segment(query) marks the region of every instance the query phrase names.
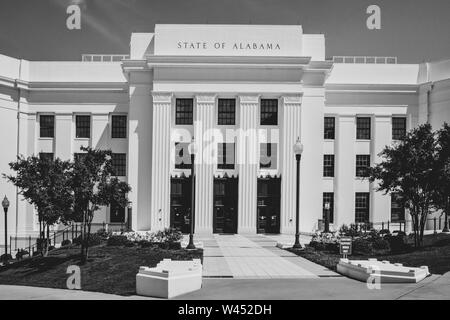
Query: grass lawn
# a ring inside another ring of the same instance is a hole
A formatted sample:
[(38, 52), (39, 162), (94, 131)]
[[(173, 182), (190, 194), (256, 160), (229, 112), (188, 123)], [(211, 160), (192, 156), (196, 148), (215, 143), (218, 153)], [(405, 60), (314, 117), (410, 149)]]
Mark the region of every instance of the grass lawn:
[[(402, 263), (406, 266), (415, 267), (428, 266), (431, 273), (436, 274), (443, 274), (450, 271), (450, 237), (447, 237), (436, 242), (432, 245), (418, 249), (414, 249), (409, 252), (400, 254), (392, 254), (365, 256), (359, 255), (352, 255), (348, 258), (356, 260), (361, 259), (376, 258), (379, 260), (387, 260), (393, 263)], [(336, 266), (342, 256), (338, 254), (323, 251), (319, 251), (307, 246), (304, 250), (286, 249), (292, 252), (311, 261), (335, 271), (336, 271)]]
[[(90, 248), (89, 258), (86, 264), (80, 267), (81, 271), (81, 286), (82, 290), (124, 295), (135, 295), (135, 278), (140, 266), (146, 266), (153, 267), (164, 258), (170, 258), (174, 260), (190, 260), (194, 258), (203, 258), (203, 249), (198, 249), (194, 251), (178, 250), (166, 250), (157, 248), (123, 247), (101, 245)], [(18, 262), (9, 266), (0, 268), (0, 284), (21, 285), (56, 288), (66, 288), (66, 281), (69, 276), (66, 272), (68, 265), (80, 265), (79, 246), (70, 247), (52, 250), (47, 257), (35, 257)]]

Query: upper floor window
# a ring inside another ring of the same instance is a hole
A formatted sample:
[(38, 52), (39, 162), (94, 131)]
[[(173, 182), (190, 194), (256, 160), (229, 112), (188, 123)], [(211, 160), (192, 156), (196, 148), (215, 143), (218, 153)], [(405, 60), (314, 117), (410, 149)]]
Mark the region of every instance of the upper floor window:
[(76, 138), (90, 138), (91, 116), (87, 115), (76, 115)]
[(403, 140), (406, 135), (406, 118), (404, 117), (393, 117), (392, 120), (392, 139), (395, 140)]
[(112, 164), (116, 176), (126, 176), (126, 154), (124, 153), (113, 153), (112, 156)]
[(54, 155), (53, 153), (41, 152), (40, 154), (39, 152), (39, 157), (41, 160), (45, 160), (52, 161), (54, 160)]
[(178, 169), (191, 169), (191, 157), (188, 149), (189, 143), (176, 142), (175, 145), (175, 168)]
[(324, 155), (323, 162), (323, 176), (326, 177), (334, 177), (334, 155)]
[(335, 139), (335, 117), (325, 117), (324, 120), (324, 139)]
[(369, 172), (368, 173), (368, 169), (370, 168), (370, 155), (356, 155), (356, 177), (367, 177)]
[(43, 138), (54, 138), (55, 117), (54, 115), (40, 115), (39, 121), (40, 129), (40, 137)]
[(278, 100), (276, 99), (261, 99), (260, 108), (261, 115), (260, 124), (263, 125), (277, 125), (278, 123)]
[(219, 143), (218, 146), (218, 169), (234, 169), (235, 167), (235, 144), (233, 143)]
[(176, 99), (176, 107), (175, 124), (180, 125), (192, 125), (193, 123), (193, 99)]
[(369, 117), (357, 117), (356, 128), (357, 126), (356, 139), (369, 140), (371, 139), (371, 118)]
[(260, 146), (260, 168), (263, 169), (276, 169), (277, 167), (277, 144), (275, 143), (261, 143)]
[(323, 218), (325, 221), (327, 212), (326, 205), (324, 204), (329, 203), (329, 222), (332, 223), (333, 223), (334, 219), (334, 193), (332, 192), (324, 192), (323, 195)]
[(112, 115), (112, 124), (111, 137), (114, 138), (126, 138), (127, 136), (127, 116), (125, 115)]
[(355, 196), (355, 222), (358, 223), (368, 223), (369, 221), (369, 193), (362, 192), (364, 193), (356, 193)]
[(235, 125), (236, 104), (236, 100), (234, 99), (219, 99), (218, 102), (218, 125)]

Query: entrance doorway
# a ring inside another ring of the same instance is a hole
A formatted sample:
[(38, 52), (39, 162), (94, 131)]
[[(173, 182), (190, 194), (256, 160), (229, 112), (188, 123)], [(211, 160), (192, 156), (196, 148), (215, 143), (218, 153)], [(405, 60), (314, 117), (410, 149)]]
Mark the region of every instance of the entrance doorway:
[(213, 230), (214, 233), (225, 233), (232, 234), (237, 233), (238, 203), (238, 179), (233, 177), (231, 178), (214, 178), (214, 197)]
[(191, 179), (186, 177), (181, 178), (171, 178), (171, 184), (170, 207), (170, 224), (171, 228), (177, 229), (186, 234), (190, 232), (191, 203)]
[(257, 233), (280, 233), (280, 205), (281, 183), (281, 178), (262, 178), (258, 179), (257, 186)]

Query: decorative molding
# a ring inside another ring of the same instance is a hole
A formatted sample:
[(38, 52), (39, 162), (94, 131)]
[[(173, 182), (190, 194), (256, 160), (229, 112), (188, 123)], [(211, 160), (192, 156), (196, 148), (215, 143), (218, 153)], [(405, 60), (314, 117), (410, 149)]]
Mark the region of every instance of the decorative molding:
[(153, 103), (169, 104), (172, 102), (173, 94), (174, 93), (166, 92), (158, 92), (152, 91)]
[(245, 95), (239, 95), (239, 100), (241, 104), (258, 104), (259, 102), (260, 95), (258, 94), (249, 94)]
[(302, 96), (300, 95), (293, 95), (291, 96), (282, 96), (281, 99), (284, 105), (289, 104), (301, 104), (302, 102)]
[(195, 95), (195, 99), (197, 104), (214, 104), (217, 94), (213, 93), (200, 93)]

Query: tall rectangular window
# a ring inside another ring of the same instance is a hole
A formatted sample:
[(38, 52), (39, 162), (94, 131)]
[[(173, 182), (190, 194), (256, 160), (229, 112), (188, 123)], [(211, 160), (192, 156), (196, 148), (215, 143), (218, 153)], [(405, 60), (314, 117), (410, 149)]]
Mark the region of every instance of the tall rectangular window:
[(323, 176), (326, 177), (334, 177), (334, 162), (335, 156), (333, 155), (324, 155), (323, 160)]
[(235, 167), (235, 144), (233, 143), (219, 143), (218, 146), (218, 169), (234, 169)]
[(369, 172), (368, 173), (368, 169), (370, 168), (370, 155), (356, 155), (356, 177), (367, 177)]
[(126, 154), (124, 153), (113, 153), (112, 156), (112, 164), (116, 176), (126, 176)]
[(327, 209), (326, 208), (326, 203), (329, 203), (329, 222), (332, 223), (334, 222), (334, 193), (332, 192), (324, 192), (323, 195), (323, 220), (327, 219), (326, 218)]
[(358, 223), (368, 223), (369, 221), (369, 193), (355, 193), (355, 222)]
[(76, 138), (90, 138), (91, 121), (91, 117), (88, 115), (76, 115), (76, 120), (75, 118), (76, 126)]
[(193, 99), (176, 99), (176, 107), (175, 124), (178, 125), (192, 125), (193, 123)]
[(406, 118), (404, 117), (393, 117), (392, 120), (392, 139), (395, 140), (403, 140), (406, 135)]
[(111, 137), (114, 138), (126, 138), (127, 136), (127, 116), (125, 115), (112, 115), (112, 124)]
[(39, 157), (41, 160), (45, 160), (52, 161), (54, 160), (54, 155), (53, 153), (41, 152), (40, 154), (39, 152)]
[(218, 125), (235, 125), (236, 104), (236, 100), (234, 99), (219, 99), (218, 102)]
[(372, 139), (371, 138), (371, 118), (369, 117), (357, 117), (357, 121), (356, 125), (357, 129), (356, 136), (357, 139), (368, 140)]
[(392, 193), (391, 196), (391, 221), (393, 222), (404, 221), (405, 219), (405, 208), (403, 204), (401, 196), (397, 193)]
[(188, 147), (190, 143), (186, 143), (176, 142), (175, 145), (175, 168), (178, 169), (191, 169), (191, 158)]
[(335, 139), (335, 117), (325, 117), (324, 120), (324, 139)]
[(278, 100), (276, 99), (261, 99), (260, 106), (261, 117), (260, 122), (261, 125), (277, 125), (278, 123)]
[(118, 204), (114, 202), (112, 202), (110, 208), (110, 222), (113, 223), (124, 223), (125, 221), (125, 207), (122, 207)]
[(277, 144), (275, 143), (261, 143), (260, 146), (260, 168), (263, 169), (276, 169), (277, 167)]
[(54, 115), (40, 115), (39, 121), (40, 129), (40, 137), (43, 138), (54, 138), (55, 117)]

